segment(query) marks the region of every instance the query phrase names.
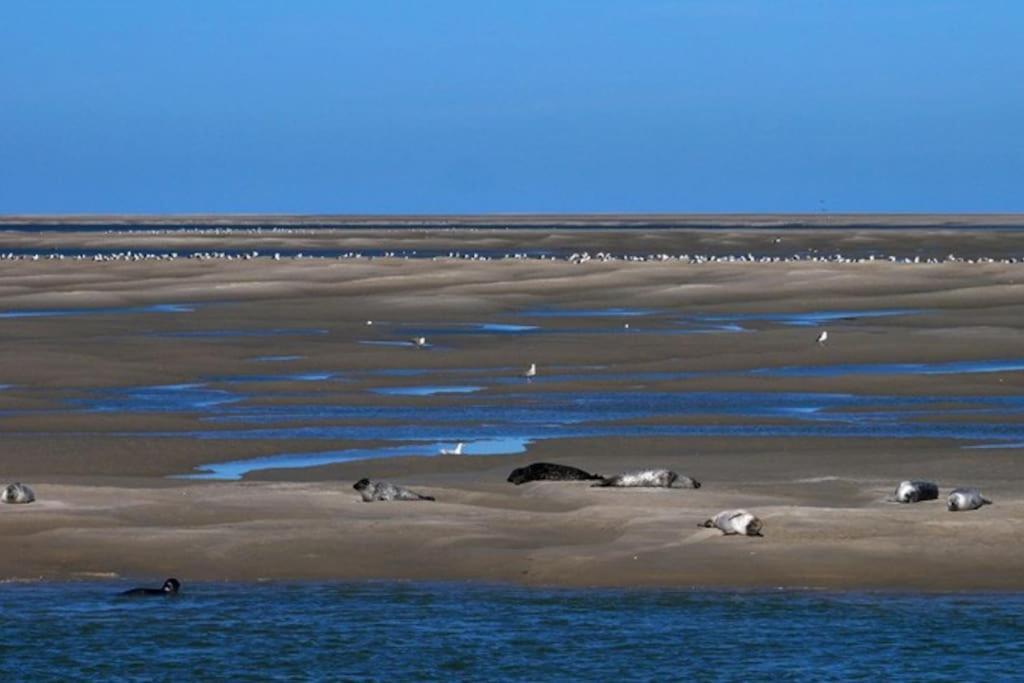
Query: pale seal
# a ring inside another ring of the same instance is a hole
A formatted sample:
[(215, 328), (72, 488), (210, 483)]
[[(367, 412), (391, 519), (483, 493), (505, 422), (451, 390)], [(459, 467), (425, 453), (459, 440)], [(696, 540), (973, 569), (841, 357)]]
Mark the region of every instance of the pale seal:
[(604, 477), (601, 482), (592, 485), (596, 487), (636, 487), (700, 489), (701, 482), (689, 477), (681, 476), (673, 471), (665, 469), (651, 469), (623, 473), (608, 477)]
[(978, 489), (970, 488), (957, 488), (950, 492), (947, 501), (947, 509), (950, 511), (967, 511), (977, 509), (987, 504), (992, 504), (992, 501), (982, 496)]
[(167, 596), (175, 595), (179, 592), (181, 584), (176, 578), (168, 578), (160, 589), (150, 588), (134, 588), (120, 593), (121, 596), (132, 597)]
[(508, 476), (507, 481), (516, 485), (534, 481), (570, 481), (593, 480), (603, 480), (602, 476), (574, 467), (551, 463), (539, 462), (515, 469)]
[(745, 510), (737, 509), (724, 511), (698, 525), (707, 528), (716, 528), (720, 530), (726, 535), (762, 536), (763, 523), (758, 517)]
[(418, 500), (435, 501), (434, 497), (422, 495), (406, 488), (382, 481), (375, 482), (365, 478), (359, 481), (352, 487), (359, 492), (364, 502), (401, 500), (399, 501)]
[(27, 485), (20, 483), (14, 483), (6, 486), (0, 494), (0, 502), (11, 504), (25, 504), (35, 502), (35, 495), (32, 489)]
[(936, 483), (919, 480), (908, 480), (900, 483), (895, 490), (893, 500), (899, 503), (914, 503), (929, 500), (934, 500), (938, 498), (939, 491)]

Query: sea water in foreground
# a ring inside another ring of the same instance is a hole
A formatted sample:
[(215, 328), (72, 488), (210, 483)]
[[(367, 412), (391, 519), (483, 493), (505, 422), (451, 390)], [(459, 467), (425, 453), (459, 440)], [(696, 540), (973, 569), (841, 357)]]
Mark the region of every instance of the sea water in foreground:
[(827, 593), (787, 591), (571, 590), (459, 584), (383, 583), (339, 584), (186, 584), (180, 596), (137, 599), (114, 597), (125, 585), (108, 583), (0, 585), (0, 655), (8, 679), (184, 679), (497, 680), (857, 680), (1016, 680), (1024, 663), (1024, 595), (931, 595), (892, 593)]

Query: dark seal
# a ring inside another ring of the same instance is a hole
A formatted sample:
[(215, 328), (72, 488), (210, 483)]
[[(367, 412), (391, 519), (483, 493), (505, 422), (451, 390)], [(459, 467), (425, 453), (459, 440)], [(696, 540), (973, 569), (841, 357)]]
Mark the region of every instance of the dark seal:
[(158, 589), (152, 588), (135, 588), (122, 592), (120, 596), (131, 597), (167, 596), (175, 595), (179, 592), (181, 584), (176, 578), (168, 578), (164, 583), (162, 587)]
[(574, 481), (603, 480), (602, 476), (590, 473), (575, 467), (543, 462), (533, 464), (513, 470), (508, 477), (507, 481), (516, 485), (534, 481)]

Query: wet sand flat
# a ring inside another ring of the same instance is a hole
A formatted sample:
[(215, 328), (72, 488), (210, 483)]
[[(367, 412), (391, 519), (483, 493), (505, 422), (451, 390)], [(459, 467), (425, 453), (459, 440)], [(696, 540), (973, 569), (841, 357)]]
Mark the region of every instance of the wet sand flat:
[[(1024, 587), (1018, 520), (1024, 510), (1023, 451), (957, 438), (828, 438), (781, 436), (671, 436), (643, 431), (651, 425), (787, 424), (787, 414), (672, 413), (630, 419), (641, 427), (628, 435), (533, 439), (519, 455), (440, 457), (424, 436), (424, 455), (253, 472), (240, 481), (203, 481), (175, 478), (205, 464), (292, 453), (384, 446), (396, 413), (317, 416), (307, 412), (274, 425), (309, 429), (284, 438), (193, 438), (188, 433), (240, 429), (237, 423), (209, 419), (219, 399), (240, 410), (291, 405), (408, 410), (436, 409), (440, 422), (472, 401), (485, 400), (497, 423), (508, 406), (559, 393), (584, 397), (607, 392), (809, 393), (941, 399), (925, 414), (904, 421), (955, 425), (970, 420), (1014, 431), (1021, 418), (1016, 407), (992, 413), (967, 401), (1024, 395), (1020, 370), (926, 374), (857, 371), (835, 374), (752, 373), (751, 369), (1009, 361), (1020, 359), (1024, 298), (1021, 265), (1008, 263), (671, 263), (379, 259), (126, 262), (54, 261), (0, 262), (3, 311), (52, 313), (0, 319), (0, 477), (34, 485), (39, 503), (0, 507), (0, 531), (15, 551), (0, 558), (4, 578), (183, 575), (197, 579), (472, 579), (560, 585), (651, 585), (998, 590)], [(698, 491), (597, 490), (582, 483), (509, 485), (509, 470), (531, 461), (562, 462), (606, 474), (647, 466), (668, 467), (705, 482)], [(996, 504), (971, 513), (947, 513), (941, 501), (903, 507), (883, 501), (899, 479), (935, 479), (944, 492), (958, 485), (979, 486)], [(437, 503), (362, 504), (351, 485), (364, 476), (392, 480), (437, 497)], [(724, 538), (696, 523), (728, 507), (746, 507), (766, 520), (765, 538)], [(819, 326), (779, 322), (776, 313), (899, 310), (900, 315), (826, 318), (830, 342), (814, 344)], [(482, 386), (476, 394), (389, 395), (378, 390), (424, 386)], [(680, 333), (693, 319), (729, 315), (742, 329)], [(203, 387), (186, 409), (170, 393), (190, 384)], [(970, 246), (998, 258), (999, 232)], [(639, 310), (640, 315), (573, 317), (572, 311)], [(431, 349), (417, 349), (404, 342), (430, 329)], [(384, 430), (368, 443), (355, 428), (378, 423)], [(429, 236), (435, 245), (465, 246), (453, 234)], [(518, 376), (533, 361), (542, 375), (530, 385)], [(513, 326), (501, 333), (465, 330), (480, 323)], [(322, 425), (336, 428), (329, 439), (316, 435)], [(140, 397), (127, 389), (160, 386)], [(806, 240), (829, 239), (811, 230)]]

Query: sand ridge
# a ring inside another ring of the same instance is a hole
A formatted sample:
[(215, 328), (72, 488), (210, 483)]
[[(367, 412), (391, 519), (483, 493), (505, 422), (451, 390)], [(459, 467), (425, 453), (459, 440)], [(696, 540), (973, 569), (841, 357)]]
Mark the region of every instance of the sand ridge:
[[(13, 550), (0, 557), (0, 576), (7, 578), (182, 575), (194, 579), (435, 579), (508, 581), (542, 585), (641, 585), (988, 590), (1021, 589), (1024, 558), (1018, 551), (1024, 487), (1015, 449), (967, 450), (952, 440), (679, 437), (573, 438), (536, 441), (520, 456), (412, 457), (256, 472), (239, 482), (205, 482), (168, 478), (209, 462), (356, 447), (358, 440), (203, 440), (151, 434), (222, 428), (193, 413), (80, 412), (67, 403), (126, 387), (202, 382), (240, 394), (245, 404), (288, 403), (295, 385), (283, 380), (250, 387), (216, 382), (217, 377), (262, 373), (336, 372), (338, 380), (301, 386), (324, 405), (374, 405), (374, 390), (411, 381), (372, 373), (391, 368), (416, 368), (447, 382), (463, 367), (512, 376), (528, 364), (600, 367), (591, 377), (530, 388), (537, 392), (624, 386), (600, 373), (705, 372), (699, 376), (625, 382), (637, 391), (805, 391), (961, 396), (1015, 396), (1024, 384), (1018, 371), (920, 376), (760, 377), (728, 374), (729, 369), (846, 363), (940, 362), (1017, 356), (1024, 283), (1015, 264), (722, 264), (415, 261), (376, 259), (363, 261), (96, 263), (43, 261), (0, 263), (0, 287), (7, 310), (195, 304), (189, 313), (117, 312), (81, 316), (0, 319), (0, 421), (2, 478), (30, 482), (40, 502), (0, 508), (0, 530)], [(898, 308), (918, 310), (913, 316), (828, 322), (833, 337), (823, 349), (813, 344), (817, 329), (750, 320), (740, 334), (612, 334), (609, 320), (542, 319), (554, 334), (444, 337), (435, 351), (361, 344), (366, 340), (405, 339), (407, 326), (527, 321), (524, 309), (610, 307), (656, 308), (659, 314), (635, 326), (664, 326), (696, 314)], [(509, 485), (507, 472), (530, 461), (556, 461), (607, 474), (639, 467), (669, 467), (705, 482), (699, 491), (598, 490), (583, 483)], [(996, 504), (971, 513), (946, 513), (942, 500), (905, 507), (883, 502), (899, 479), (936, 479), (944, 492), (957, 485), (978, 485)], [(394, 481), (439, 498), (436, 503), (363, 504), (351, 485), (363, 476)], [(725, 538), (696, 524), (730, 506), (750, 509), (766, 520), (765, 538)], [(220, 330), (278, 331), (268, 336), (186, 336)], [(299, 355), (283, 368), (252, 360), (265, 355)], [(667, 416), (660, 421), (723, 422), (728, 416)], [(485, 394), (495, 402), (521, 385), (495, 384)], [(428, 399), (442, 408), (457, 399), (437, 395)]]

